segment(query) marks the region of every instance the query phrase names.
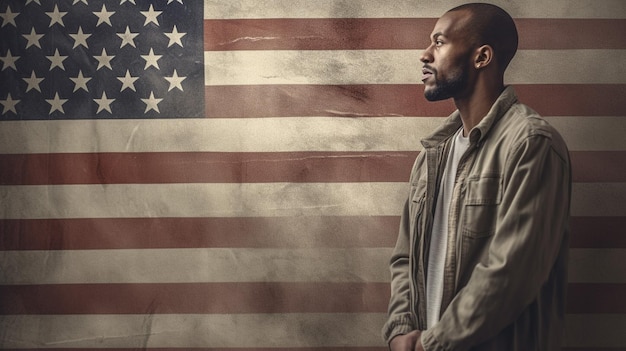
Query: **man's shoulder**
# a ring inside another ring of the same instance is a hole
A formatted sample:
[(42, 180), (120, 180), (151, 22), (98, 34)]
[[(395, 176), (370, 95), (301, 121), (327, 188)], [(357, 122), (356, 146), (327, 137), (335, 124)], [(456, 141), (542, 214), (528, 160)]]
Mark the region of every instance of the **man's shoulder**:
[(567, 154), (567, 149), (566, 144), (559, 131), (547, 120), (530, 107), (517, 101), (510, 109), (501, 121), (503, 123), (501, 131), (506, 138), (511, 138), (516, 142), (525, 142), (530, 139), (537, 138), (542, 139), (546, 138), (550, 140), (549, 145), (560, 153)]

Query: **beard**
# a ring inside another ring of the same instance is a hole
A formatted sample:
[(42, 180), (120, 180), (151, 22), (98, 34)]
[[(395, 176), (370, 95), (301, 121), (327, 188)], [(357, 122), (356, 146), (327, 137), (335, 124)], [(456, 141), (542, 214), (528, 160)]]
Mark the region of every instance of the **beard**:
[(442, 79), (439, 79), (438, 71), (431, 68), (435, 81), (434, 86), (430, 89), (425, 89), (424, 94), (425, 98), (429, 101), (438, 101), (452, 98), (459, 95), (466, 88), (468, 80), (468, 69), (458, 68), (447, 77)]

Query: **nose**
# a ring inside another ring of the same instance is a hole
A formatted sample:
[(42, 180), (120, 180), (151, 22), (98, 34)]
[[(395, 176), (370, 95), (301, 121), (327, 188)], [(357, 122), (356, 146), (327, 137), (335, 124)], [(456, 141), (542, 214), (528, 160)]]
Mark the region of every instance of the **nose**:
[(423, 51), (420, 56), (420, 61), (423, 63), (432, 63), (433, 59), (431, 50), (433, 45), (431, 44), (425, 49)]

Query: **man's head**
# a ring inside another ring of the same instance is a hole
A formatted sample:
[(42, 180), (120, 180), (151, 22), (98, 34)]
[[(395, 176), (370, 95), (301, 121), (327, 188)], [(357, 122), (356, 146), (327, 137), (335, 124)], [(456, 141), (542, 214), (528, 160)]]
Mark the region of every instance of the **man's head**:
[(471, 3), (454, 8), (444, 14), (437, 22), (431, 36), (431, 45), (425, 49), (420, 59), (424, 63), (423, 78), (426, 98), (431, 101), (461, 97), (471, 92), (479, 71), (487, 71), (491, 73), (490, 79), (497, 79), (501, 81), (506, 68), (517, 51), (518, 37), (515, 23), (509, 14), (497, 6), (483, 3)]

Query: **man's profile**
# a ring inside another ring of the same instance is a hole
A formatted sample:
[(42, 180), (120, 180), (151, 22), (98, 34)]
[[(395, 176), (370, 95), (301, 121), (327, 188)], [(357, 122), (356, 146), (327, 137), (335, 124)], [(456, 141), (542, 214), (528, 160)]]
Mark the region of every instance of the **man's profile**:
[(431, 43), (421, 55), (424, 95), (429, 102), (452, 98), (457, 108), (430, 136), (422, 140), (423, 150), (417, 158), (412, 169), (397, 242), (390, 261), (391, 289), (388, 320), (383, 328), (383, 335), (392, 350), (559, 350), (565, 311), (564, 299), (567, 282), (567, 261), (569, 208), (571, 192), (571, 172), (567, 147), (559, 133), (529, 107), (518, 101), (514, 88), (504, 84), (504, 72), (517, 51), (518, 35), (514, 21), (508, 13), (495, 5), (474, 3), (460, 6), (448, 11), (437, 21), (430, 38)]

